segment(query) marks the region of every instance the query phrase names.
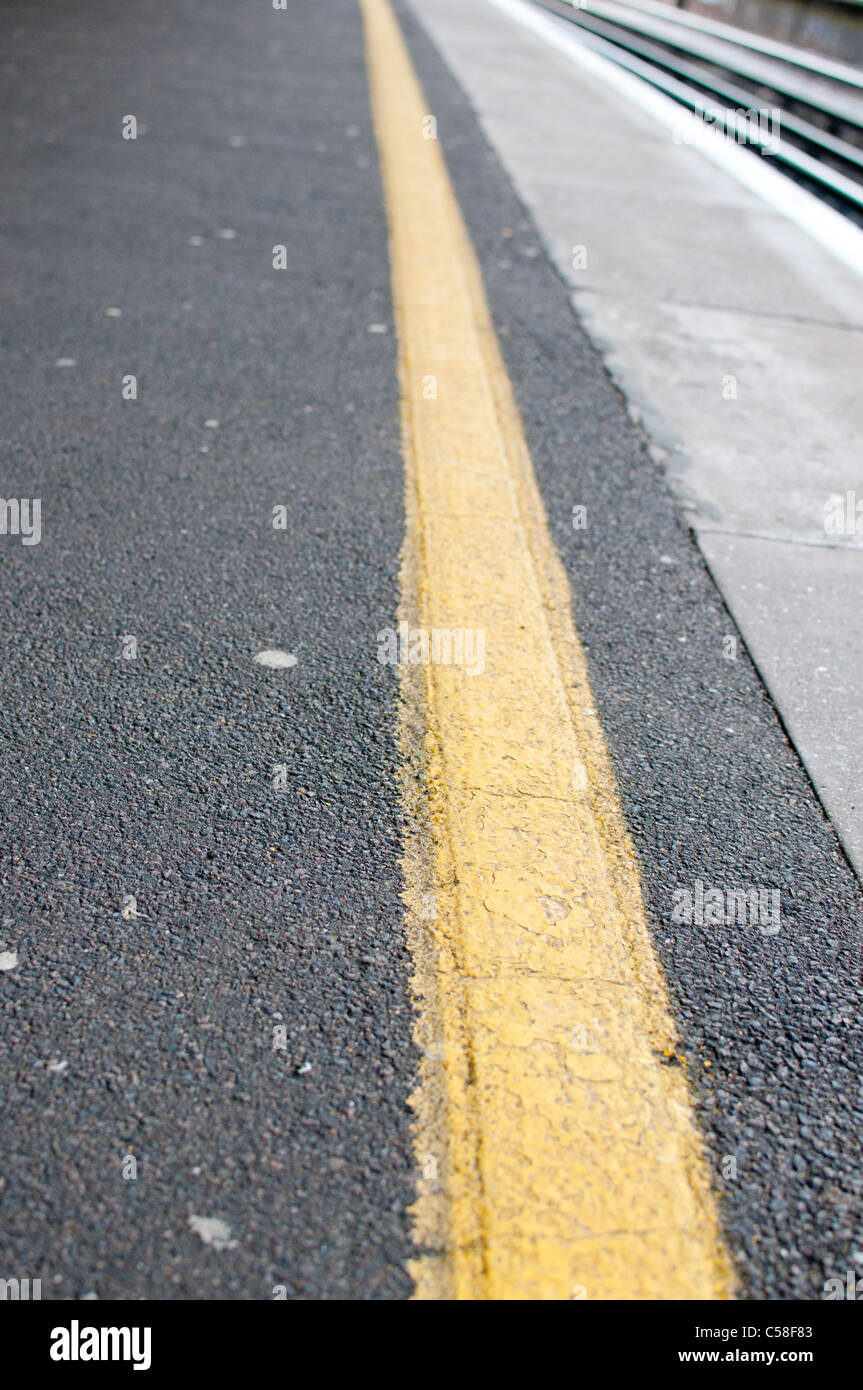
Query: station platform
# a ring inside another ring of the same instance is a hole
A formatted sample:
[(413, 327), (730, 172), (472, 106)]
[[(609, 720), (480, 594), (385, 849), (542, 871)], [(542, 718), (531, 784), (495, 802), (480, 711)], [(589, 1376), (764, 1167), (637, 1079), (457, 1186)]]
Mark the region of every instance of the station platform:
[(863, 627), (858, 620), (863, 586), (863, 525), (860, 455), (848, 443), (863, 437), (863, 233), (843, 229), (846, 257), (816, 235), (835, 216), (800, 191), (787, 211), (777, 206), (773, 171), (755, 156), (720, 139), (722, 164), (710, 159), (710, 143), (696, 149), (673, 136), (681, 129), (680, 108), (633, 99), (639, 85), (579, 45), (563, 24), (521, 0), (431, 0), (420, 7), (422, 22), (451, 66), (538, 228), (544, 247), (573, 293), (573, 308), (585, 323), (678, 499), (726, 602), (858, 873), (863, 871), (863, 749), (859, 734), (859, 692), (863, 679)]
[(858, 527), (863, 231), (743, 149), (675, 138), (680, 114), (573, 39), (569, 26), (522, 0), (139, 1), (0, 0), (5, 145), (0, 267), (5, 287), (0, 586), (8, 618), (2, 648), (0, 999), (4, 1158), (0, 1175), (0, 1278), (40, 1280), (45, 1301), (589, 1300), (605, 1303), (825, 1301), (863, 1265), (860, 1092), (863, 821), (859, 724), (861, 537)]

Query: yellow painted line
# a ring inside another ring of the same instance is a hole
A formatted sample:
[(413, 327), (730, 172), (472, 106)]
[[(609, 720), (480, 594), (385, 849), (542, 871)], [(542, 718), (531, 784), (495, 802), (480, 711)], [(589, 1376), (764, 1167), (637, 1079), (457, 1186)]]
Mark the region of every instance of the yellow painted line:
[(645, 921), (638, 876), (592, 701), (583, 653), (573, 624), (568, 583), (550, 538), (517, 410), (486, 303), (481, 277), (436, 138), (428, 140), (430, 114), (388, 0), (362, 0), (373, 110), (384, 180), (398, 337), (408, 524), (403, 558), (401, 619), (416, 630), (483, 630), (485, 663), (402, 665), (403, 791), (413, 824), (405, 855), (406, 898), (414, 964), (422, 1080), (415, 1097), (419, 1195), (413, 1211), (419, 1254), (412, 1266), (418, 1297), (473, 1299), (709, 1299), (731, 1295), (731, 1276), (682, 1067), (665, 1065), (678, 1043)]

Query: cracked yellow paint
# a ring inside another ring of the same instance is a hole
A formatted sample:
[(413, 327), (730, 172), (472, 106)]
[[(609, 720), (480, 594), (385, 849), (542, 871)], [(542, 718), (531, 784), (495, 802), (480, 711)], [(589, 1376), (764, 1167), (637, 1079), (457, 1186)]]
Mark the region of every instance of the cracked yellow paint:
[(422, 629), (481, 629), (487, 634), (484, 670), (441, 664), (402, 665), (403, 792), (413, 823), (405, 852), (406, 899), (415, 970), (422, 1080), (415, 1097), (419, 1193), (413, 1212), (419, 1255), (412, 1265), (418, 1297), (474, 1299), (709, 1299), (730, 1295), (732, 1282), (682, 1067), (663, 985), (646, 927), (637, 870), (624, 825), (572, 617), (568, 583), (550, 538), (515, 403), (486, 303), (480, 273), (428, 115), (428, 109), (388, 0), (362, 0), (372, 100), (389, 219), (392, 278), (398, 333), (408, 520), (402, 570), (402, 620)]

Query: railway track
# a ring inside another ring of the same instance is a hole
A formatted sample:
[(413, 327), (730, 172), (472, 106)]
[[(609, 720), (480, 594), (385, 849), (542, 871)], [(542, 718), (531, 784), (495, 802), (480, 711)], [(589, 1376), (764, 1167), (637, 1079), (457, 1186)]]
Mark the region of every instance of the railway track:
[(583, 7), (568, 0), (532, 0), (535, 5), (576, 27), (585, 45), (638, 76), (680, 104), (694, 121), (702, 120), (782, 167), (783, 171), (858, 224), (863, 226), (863, 73), (829, 59), (647, 0), (592, 0)]

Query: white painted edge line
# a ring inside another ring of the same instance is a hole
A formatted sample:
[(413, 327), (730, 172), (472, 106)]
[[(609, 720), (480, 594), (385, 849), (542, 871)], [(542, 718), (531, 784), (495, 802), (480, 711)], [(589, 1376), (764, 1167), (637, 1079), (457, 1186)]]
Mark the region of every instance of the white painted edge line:
[[(845, 265), (863, 278), (863, 230), (770, 166), (759, 156), (742, 149), (732, 140), (706, 125), (702, 128), (693, 124), (693, 130), (687, 132), (687, 147), (698, 150), (807, 233)], [(615, 89), (670, 131), (679, 126), (682, 108), (680, 104), (654, 89), (645, 81), (591, 50), (566, 31), (566, 22), (541, 13), (524, 0), (488, 0), (489, 4), (548, 43), (568, 59)]]

